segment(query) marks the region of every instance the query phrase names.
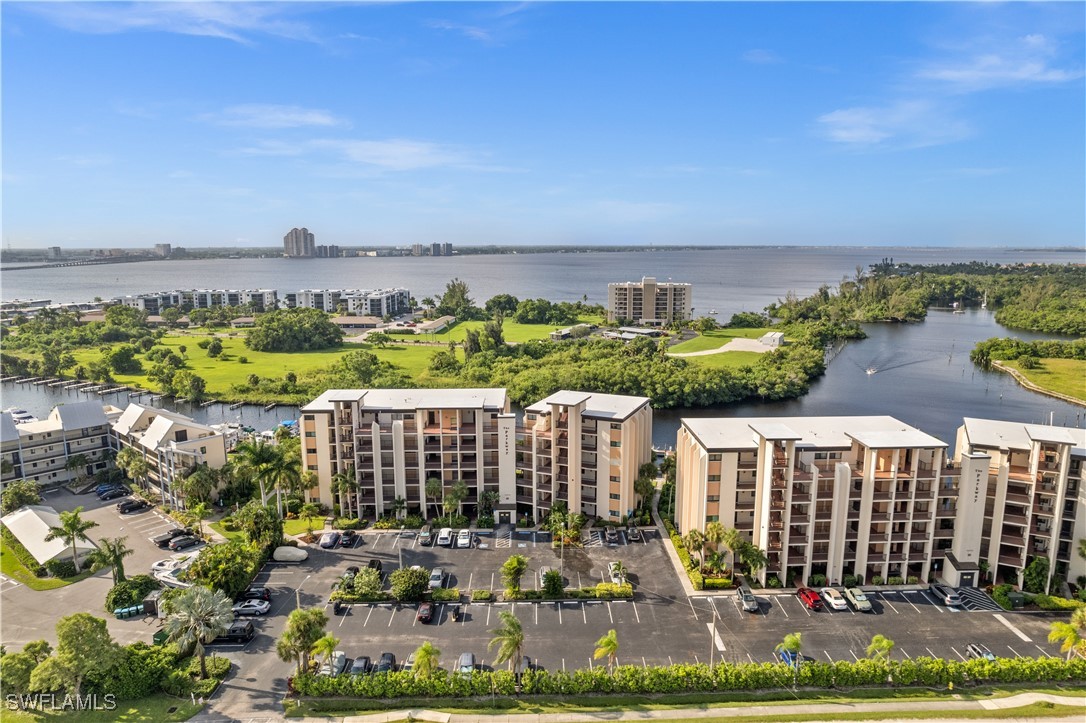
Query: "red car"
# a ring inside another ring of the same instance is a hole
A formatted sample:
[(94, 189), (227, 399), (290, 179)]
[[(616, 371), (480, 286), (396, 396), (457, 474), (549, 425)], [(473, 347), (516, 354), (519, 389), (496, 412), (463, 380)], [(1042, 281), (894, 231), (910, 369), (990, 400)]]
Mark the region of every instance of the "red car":
[(807, 608), (811, 610), (821, 610), (824, 606), (818, 593), (811, 588), (802, 587), (797, 590), (796, 595)]

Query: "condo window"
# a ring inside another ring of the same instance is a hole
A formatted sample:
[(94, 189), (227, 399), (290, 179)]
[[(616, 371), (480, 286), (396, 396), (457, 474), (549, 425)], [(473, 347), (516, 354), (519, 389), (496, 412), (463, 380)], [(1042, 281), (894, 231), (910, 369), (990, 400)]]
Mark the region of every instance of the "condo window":
[(608, 479), (612, 482), (619, 482), (621, 481), (620, 477), (615, 475), (611, 475)]
[(718, 462), (722, 460), (722, 454), (718, 453), (709, 454), (708, 459), (711, 462)]
[(621, 423), (610, 423), (610, 428), (614, 430), (620, 430), (623, 428), (622, 427)]
[(317, 465), (309, 465), (308, 464), (307, 469), (313, 471), (317, 471), (318, 467)]
[(621, 441), (613, 440), (610, 442), (610, 446), (614, 448), (617, 448), (621, 447)]
[(711, 495), (707, 496), (707, 502), (719, 502), (720, 498), (719, 495)]
[(711, 482), (718, 482), (722, 479), (720, 475), (708, 475), (708, 481)]
[(719, 520), (719, 515), (708, 515), (710, 516), (706, 516), (706, 522), (718, 522)]
[(312, 438), (316, 436), (315, 431), (306, 431), (304, 435), (308, 438)]
[(311, 454), (315, 455), (317, 451), (316, 448), (308, 448), (307, 446), (307, 454)]
[(622, 499), (620, 494), (615, 494), (611, 493), (613, 494), (609, 494), (609, 498), (613, 500), (618, 500)]

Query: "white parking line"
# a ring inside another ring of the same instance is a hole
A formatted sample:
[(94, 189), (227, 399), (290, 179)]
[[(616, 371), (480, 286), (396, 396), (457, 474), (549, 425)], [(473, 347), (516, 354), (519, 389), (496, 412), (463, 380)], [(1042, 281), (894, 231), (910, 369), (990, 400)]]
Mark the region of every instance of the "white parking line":
[(486, 624), (489, 625), (490, 620), (490, 616), (491, 610), (493, 606), (487, 606), (487, 617)]
[(857, 663), (860, 660), (858, 656), (850, 649), (849, 652), (855, 660)]
[(535, 611), (534, 614), (535, 624), (538, 625), (538, 617), (539, 605), (533, 605)]
[(1017, 635), (1017, 637), (1025, 642), (1032, 642), (1032, 640), (1020, 630), (1012, 624), (1001, 614), (996, 614), (992, 616)]
[(780, 603), (780, 597), (782, 596), (776, 596), (777, 602), (778, 602), (778, 606), (788, 619), (790, 617), (785, 608), (783, 604)]
[(636, 604), (636, 602), (632, 602), (633, 609), (635, 613), (635, 619), (636, 617), (638, 623), (640, 624), (640, 620)]
[(966, 658), (959, 653), (953, 646), (951, 646), (951, 650), (964, 662), (966, 661)]
[(716, 618), (720, 618), (719, 612), (716, 607), (713, 597), (707, 597), (713, 612), (713, 616)]
[(473, 573), (469, 573), (469, 579), (467, 587), (469, 590), (473, 589), (472, 586)]
[(1010, 645), (1006, 645), (1016, 657), (1020, 658), (1024, 657), (1019, 653), (1012, 647)]
[(581, 603), (581, 608), (584, 621), (584, 624), (587, 624), (587, 621), (586, 608), (584, 604), (585, 603)]
[(556, 606), (558, 613), (560, 625), (562, 624), (562, 604), (560, 603), (556, 603)]
[(899, 613), (896, 607), (886, 598), (884, 594), (880, 593), (879, 594), (880, 599), (888, 605), (895, 613)]
[(699, 619), (695, 609), (692, 603), (692, 599), (688, 597), (688, 602), (693, 613), (696, 621)]
[(388, 625), (388, 627), (391, 627), (392, 622), (396, 613), (396, 608), (392, 608), (392, 613), (389, 620)]
[(932, 658), (938, 659), (939, 655), (938, 657), (934, 652), (930, 650), (930, 648), (925, 647), (925, 649), (929, 654)]
[(367, 625), (372, 614), (375, 606), (371, 606), (365, 620), (363, 624), (363, 627)]
[(898, 650), (908, 659), (911, 659), (911, 656), (902, 648)]
[(906, 602), (918, 613), (920, 612), (919, 608), (907, 597), (904, 594), (902, 595)]
[(706, 623), (709, 633), (712, 637), (713, 644), (719, 652), (726, 652), (726, 648), (720, 636), (713, 623)]
[(607, 606), (609, 617), (611, 624), (614, 624), (614, 621), (612, 611), (611, 604), (608, 600), (607, 605)]
[(823, 652), (831, 664), (835, 662), (828, 652), (824, 650)]
[(1035, 647), (1046, 657), (1051, 658), (1056, 657), (1051, 655), (1046, 651), (1038, 645), (1035, 644)]
[(490, 589), (491, 591), (495, 590), (494, 585), (494, 581), (495, 573), (492, 572), (491, 578)]
[(945, 612), (942, 606), (938, 605), (934, 600), (923, 591), (919, 591), (921, 596), (925, 598), (937, 611), (941, 613)]
[[(341, 619), (338, 627), (342, 627), (343, 624), (347, 618), (347, 613), (345, 612), (341, 615)], [(348, 612), (351, 608), (351, 605), (346, 605)]]

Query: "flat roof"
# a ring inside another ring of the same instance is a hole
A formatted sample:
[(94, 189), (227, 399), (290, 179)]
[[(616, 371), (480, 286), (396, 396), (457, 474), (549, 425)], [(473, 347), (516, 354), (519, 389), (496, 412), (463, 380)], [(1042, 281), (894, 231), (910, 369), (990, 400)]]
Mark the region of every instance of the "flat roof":
[(1070, 445), (1078, 449), (1086, 448), (1086, 430), (1007, 421), (972, 418), (966, 417), (963, 422), (969, 444), (990, 448), (1001, 449), (1030, 450), (1035, 442), (1045, 442)]
[(505, 388), (477, 388), (473, 389), (383, 389), (361, 390), (329, 390), (301, 408), (303, 412), (330, 411), (334, 409), (333, 402), (360, 402), (362, 410), (391, 410), (408, 411), (427, 408), (484, 408), (504, 410), (508, 401)]
[(851, 447), (853, 440), (878, 448), (894, 446), (909, 447), (947, 447), (945, 443), (893, 417), (881, 416), (791, 417), (683, 418), (680, 423), (708, 450), (757, 450), (756, 431), (761, 430), (771, 435), (779, 434), (790, 436), (769, 438), (794, 440), (798, 449), (846, 449)]
[(626, 419), (652, 401), (645, 397), (561, 390), (525, 408), (525, 412), (540, 413), (550, 413), (550, 405), (563, 405), (574, 406), (584, 401), (584, 414), (592, 417), (610, 419)]

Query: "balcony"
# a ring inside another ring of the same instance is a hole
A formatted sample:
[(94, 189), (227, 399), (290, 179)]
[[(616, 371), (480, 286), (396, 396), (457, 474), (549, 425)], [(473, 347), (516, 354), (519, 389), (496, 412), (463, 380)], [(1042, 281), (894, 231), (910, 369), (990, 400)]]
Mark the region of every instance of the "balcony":
[(1032, 482), (1033, 478), (1030, 474), (1028, 467), (1020, 466), (1009, 466), (1008, 473), (1008, 478), (1012, 480), (1016, 480)]
[(802, 565), (806, 563), (806, 556), (801, 554), (797, 555), (789, 554), (787, 557), (788, 564), (793, 565)]
[(914, 499), (924, 499), (929, 500), (933, 499), (934, 495), (934, 489), (929, 487), (927, 488), (917, 488), (914, 493)]
[(805, 525), (809, 523), (809, 518), (807, 514), (801, 513), (797, 513), (793, 511), (789, 518), (791, 523)]
[(903, 542), (908, 540), (909, 536), (909, 532), (892, 532), (890, 536), (891, 541)]
[(799, 503), (809, 503), (811, 500), (811, 496), (809, 492), (801, 492), (794, 490), (791, 496), (792, 502)]
[(736, 488), (742, 490), (752, 490), (756, 488), (756, 481), (753, 479), (739, 479), (736, 483)]
[(901, 552), (893, 552), (888, 555), (887, 559), (891, 562), (904, 562), (907, 557), (905, 553)]
[(1023, 505), (1029, 505), (1031, 502), (1031, 496), (1023, 491), (1013, 491), (1009, 488), (1005, 496), (1006, 501)]
[(811, 472), (806, 471), (797, 467), (793, 469), (793, 481), (809, 481), (813, 480), (813, 476)]
[(952, 506), (939, 506), (936, 510), (936, 518), (954, 518), (956, 515), (956, 507)]
[(1018, 547), (1025, 547), (1025, 539), (1022, 535), (1016, 534), (1009, 534), (1005, 532), (1000, 538), (1000, 543), (1003, 544), (1012, 545)]
[(1051, 526), (1042, 526), (1035, 524), (1031, 526), (1029, 531), (1031, 535), (1035, 535), (1043, 537), (1051, 537), (1053, 529)]
[(858, 520), (860, 516), (860, 510), (849, 509), (847, 513), (847, 519), (852, 520)]
[(1023, 567), (1023, 560), (1018, 556), (1005, 554), (1001, 554), (997, 557), (999, 564), (1009, 565), (1016, 567)]
[(954, 537), (954, 529), (936, 529), (933, 534), (933, 537), (937, 539), (948, 539)]
[(1049, 516), (1049, 517), (1054, 516), (1054, 505), (1047, 505), (1035, 504), (1033, 507), (1033, 512), (1040, 515)]
[(881, 522), (889, 521), (890, 517), (889, 512), (878, 512), (872, 511), (870, 518), (872, 522)]
[(774, 509), (785, 509), (786, 503), (783, 497), (771, 499), (770, 506)]
[(787, 487), (787, 483), (783, 476), (778, 475), (774, 474), (772, 478), (771, 483), (771, 487), (774, 489), (784, 489)]
[(872, 499), (876, 501), (888, 501), (892, 499), (892, 491), (888, 489), (882, 489), (876, 488), (873, 492)]
[(831, 534), (829, 530), (815, 530), (813, 534), (813, 539), (817, 541), (822, 541), (830, 539)]
[(1004, 523), (1012, 524), (1023, 527), (1027, 525), (1027, 517), (1022, 514), (1018, 514), (1007, 511), (1004, 515), (1003, 518)]
[(745, 500), (741, 501), (737, 501), (735, 505), (735, 510), (751, 510), (754, 508), (755, 504), (753, 500)]

